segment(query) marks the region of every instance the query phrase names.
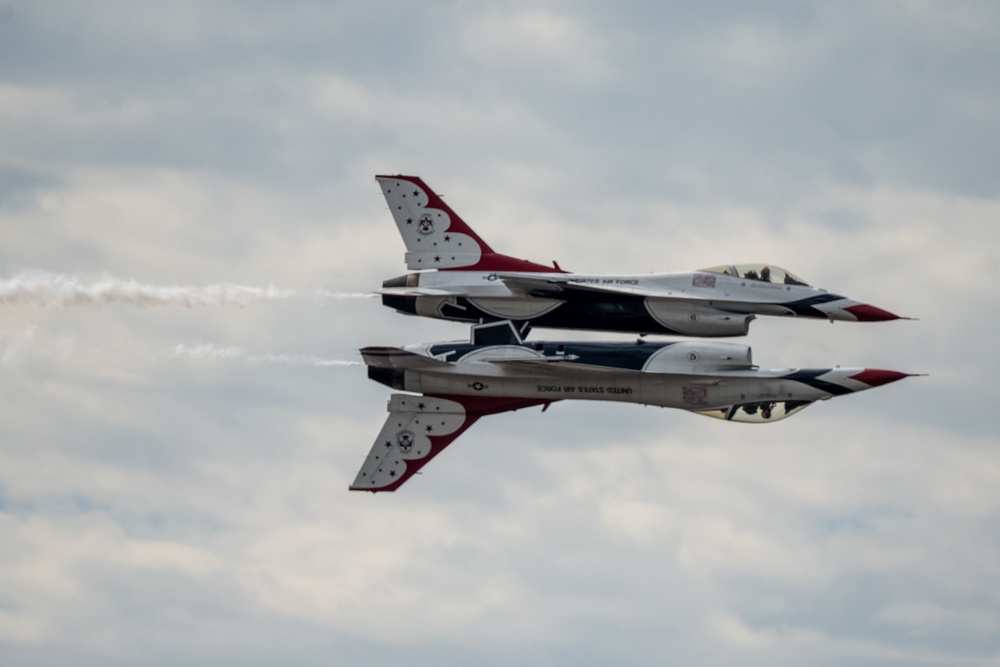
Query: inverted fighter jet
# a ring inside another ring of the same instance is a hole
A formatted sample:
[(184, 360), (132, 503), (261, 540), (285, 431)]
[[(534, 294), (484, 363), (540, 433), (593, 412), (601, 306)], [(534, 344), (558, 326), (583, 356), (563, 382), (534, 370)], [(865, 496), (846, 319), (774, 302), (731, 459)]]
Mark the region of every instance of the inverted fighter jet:
[(786, 418), (814, 402), (877, 387), (909, 376), (897, 371), (862, 368), (838, 368), (761, 370), (753, 364), (750, 347), (736, 343), (707, 341), (612, 343), (523, 342), (508, 321), (475, 327), (472, 343), (440, 343), (399, 347), (366, 347), (361, 350), (370, 378), (406, 394), (392, 394), (388, 403), (389, 415), (350, 489), (360, 491), (394, 491), (482, 416), (572, 399), (623, 402), (682, 409), (732, 422), (768, 423)]
[(419, 271), (382, 282), (382, 303), (403, 313), (471, 323), (512, 320), (524, 336), (533, 327), (712, 337), (745, 335), (756, 315), (794, 316), (842, 321), (880, 321), (901, 319), (888, 311), (811, 286), (792, 272), (770, 264), (727, 264), (694, 271), (635, 275), (600, 275), (568, 273), (554, 263), (551, 267), (497, 253), (418, 177), (378, 175), (378, 181), (406, 247), (406, 268)]

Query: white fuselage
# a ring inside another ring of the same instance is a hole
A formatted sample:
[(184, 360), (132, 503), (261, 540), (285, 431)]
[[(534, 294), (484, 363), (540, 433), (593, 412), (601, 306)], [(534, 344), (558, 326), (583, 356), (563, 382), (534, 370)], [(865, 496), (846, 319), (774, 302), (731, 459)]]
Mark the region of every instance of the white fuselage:
[(687, 341), (657, 344), (623, 344), (549, 343), (485, 346), (450, 344), (413, 345), (402, 348), (369, 348), (362, 351), (369, 366), (396, 370), (395, 388), (421, 394), (541, 400), (591, 400), (625, 402), (706, 412), (736, 405), (771, 402), (807, 403), (870, 388), (862, 368), (841, 368), (800, 371), (796, 369), (762, 370), (753, 365), (749, 347), (733, 343)]
[[(622, 275), (507, 273), (451, 270), (410, 273), (408, 287), (383, 288), (382, 294), (414, 297), (409, 307), (413, 314), (436, 318), (475, 321), (484, 317), (517, 320), (545, 319), (538, 325), (561, 328), (619, 329), (616, 325), (608, 326), (601, 320), (614, 318), (614, 313), (605, 316), (603, 311), (622, 301), (641, 301), (644, 315), (650, 318), (653, 328), (659, 327), (685, 335), (743, 335), (749, 323), (746, 315), (801, 316), (847, 321), (863, 319), (849, 310), (864, 304), (811, 286), (748, 279), (727, 274), (697, 271)], [(584, 310), (563, 327), (560, 319), (575, 308)], [(531, 284), (551, 281), (551, 286), (533, 290)], [(581, 294), (586, 295), (585, 304), (573, 305)]]

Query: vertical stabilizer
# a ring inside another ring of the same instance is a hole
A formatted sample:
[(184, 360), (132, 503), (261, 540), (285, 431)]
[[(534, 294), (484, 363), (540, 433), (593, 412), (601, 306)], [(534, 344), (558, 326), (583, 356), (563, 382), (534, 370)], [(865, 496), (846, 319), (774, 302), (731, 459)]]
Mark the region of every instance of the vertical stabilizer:
[(406, 264), (409, 269), (456, 269), (482, 271), (509, 271), (558, 272), (556, 268), (537, 264), (496, 253), (436, 194), (419, 177), (399, 175), (377, 175), (376, 179), (379, 183), (393, 217), (406, 246)]

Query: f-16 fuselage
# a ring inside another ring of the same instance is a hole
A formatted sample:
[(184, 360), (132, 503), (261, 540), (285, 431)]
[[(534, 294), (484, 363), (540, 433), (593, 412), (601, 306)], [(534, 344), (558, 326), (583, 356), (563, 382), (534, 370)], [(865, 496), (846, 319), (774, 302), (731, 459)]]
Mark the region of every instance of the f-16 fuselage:
[(481, 416), (563, 400), (616, 401), (682, 409), (730, 421), (765, 423), (786, 418), (813, 402), (876, 387), (908, 376), (895, 371), (859, 368), (790, 369), (762, 370), (753, 365), (749, 346), (717, 342), (629, 343), (519, 342), (495, 345), (444, 343), (399, 347), (368, 347), (361, 350), (371, 378), (395, 389), (422, 395), (392, 395), (389, 406), (390, 415), (351, 489), (358, 490), (394, 490)]
[(545, 328), (612, 331), (648, 334), (674, 334), (705, 337), (746, 335), (751, 321), (758, 315), (792, 316), (843, 321), (869, 321), (895, 319), (892, 315), (874, 307), (808, 285), (777, 266), (760, 279), (763, 266), (719, 266), (698, 271), (632, 275), (541, 274), (501, 272), (439, 271), (413, 273), (383, 282), (382, 303), (404, 313), (470, 323), (506, 319)]
[(878, 321), (898, 319), (894, 313), (811, 286), (784, 268), (763, 264), (723, 265), (696, 271), (632, 275), (595, 275), (567, 273), (555, 265), (550, 267), (496, 253), (417, 176), (376, 176), (407, 249), (407, 267), (420, 271), (385, 281), (381, 292), (384, 304), (404, 313), (464, 322), (515, 321), (523, 331), (535, 327), (699, 336), (734, 336), (747, 334), (750, 321), (757, 315), (794, 316), (846, 321)]
[[(371, 378), (398, 390), (427, 394), (536, 399), (552, 401), (567, 399), (614, 401), (684, 409), (740, 421), (765, 421), (786, 416), (792, 409), (775, 412), (773, 407), (790, 403), (794, 409), (815, 401), (862, 390), (907, 376), (898, 372), (859, 368), (791, 369), (761, 370), (752, 364), (751, 349), (745, 345), (686, 341), (666, 343), (598, 343), (544, 342), (488, 346), (458, 343), (445, 343), (401, 347), (369, 347), (361, 350)], [(772, 404), (759, 418), (741, 419), (748, 413), (731, 408)]]

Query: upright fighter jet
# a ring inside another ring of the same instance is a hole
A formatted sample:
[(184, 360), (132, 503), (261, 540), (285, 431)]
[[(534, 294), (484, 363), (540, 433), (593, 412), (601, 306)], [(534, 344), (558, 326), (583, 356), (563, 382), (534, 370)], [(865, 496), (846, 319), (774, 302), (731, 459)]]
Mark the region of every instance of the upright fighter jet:
[(901, 319), (886, 310), (811, 286), (791, 272), (770, 264), (726, 264), (693, 271), (635, 275), (602, 275), (569, 273), (554, 263), (551, 267), (497, 253), (417, 176), (378, 175), (378, 181), (406, 247), (406, 266), (417, 272), (384, 281), (381, 291), (383, 304), (403, 313), (471, 323), (511, 320), (525, 337), (531, 327), (680, 335), (706, 337), (747, 335), (750, 322), (758, 315), (786, 316), (866, 322)]
[(394, 491), (482, 416), (571, 399), (624, 402), (682, 409), (733, 422), (767, 423), (789, 417), (814, 402), (877, 387), (909, 376), (897, 371), (862, 368), (836, 368), (762, 370), (753, 364), (751, 349), (741, 344), (711, 341), (611, 343), (523, 342), (510, 322), (499, 322), (475, 328), (472, 343), (438, 343), (400, 347), (366, 347), (361, 350), (370, 378), (388, 386), (412, 394), (392, 394), (388, 404), (389, 415), (350, 489), (358, 491)]

